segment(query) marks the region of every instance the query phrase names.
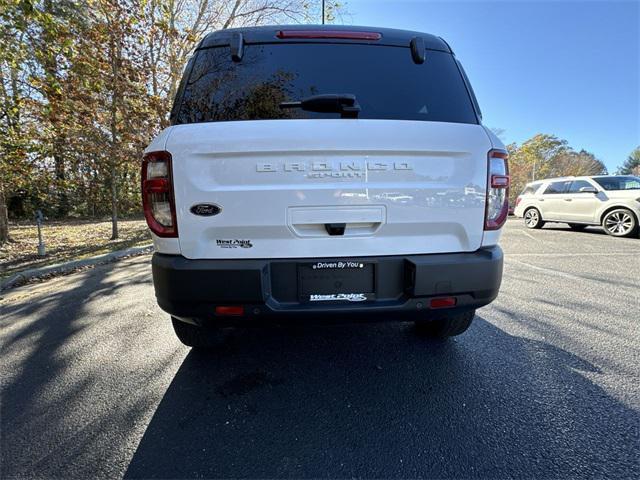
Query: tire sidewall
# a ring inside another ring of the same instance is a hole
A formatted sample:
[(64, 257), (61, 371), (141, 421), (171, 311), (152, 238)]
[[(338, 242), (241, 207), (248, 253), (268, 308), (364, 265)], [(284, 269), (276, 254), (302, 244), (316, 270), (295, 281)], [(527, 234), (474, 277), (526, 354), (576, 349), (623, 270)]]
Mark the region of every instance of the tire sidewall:
[(437, 338), (442, 339), (462, 334), (470, 327), (475, 317), (475, 309), (454, 314), (444, 314), (439, 318), (419, 320), (415, 321), (415, 327), (420, 334), (431, 338)]

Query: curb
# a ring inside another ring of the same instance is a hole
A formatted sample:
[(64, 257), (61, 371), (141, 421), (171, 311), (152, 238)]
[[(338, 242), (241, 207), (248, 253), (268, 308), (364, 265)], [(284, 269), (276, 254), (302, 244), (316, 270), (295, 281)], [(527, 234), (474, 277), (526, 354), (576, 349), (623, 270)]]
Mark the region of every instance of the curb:
[(134, 247), (109, 253), (86, 258), (78, 260), (74, 260), (44, 267), (25, 270), (12, 276), (7, 279), (0, 282), (0, 291), (19, 286), (33, 279), (54, 275), (61, 275), (82, 267), (91, 267), (111, 262), (124, 257), (137, 255), (153, 251), (153, 245), (149, 244), (138, 247)]

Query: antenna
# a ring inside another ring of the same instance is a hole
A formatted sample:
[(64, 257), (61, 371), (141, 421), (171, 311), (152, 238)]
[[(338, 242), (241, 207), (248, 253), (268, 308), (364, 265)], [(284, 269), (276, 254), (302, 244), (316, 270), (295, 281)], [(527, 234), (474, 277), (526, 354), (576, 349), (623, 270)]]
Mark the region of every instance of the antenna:
[(325, 23), (325, 0), (322, 0), (322, 25), (326, 24)]

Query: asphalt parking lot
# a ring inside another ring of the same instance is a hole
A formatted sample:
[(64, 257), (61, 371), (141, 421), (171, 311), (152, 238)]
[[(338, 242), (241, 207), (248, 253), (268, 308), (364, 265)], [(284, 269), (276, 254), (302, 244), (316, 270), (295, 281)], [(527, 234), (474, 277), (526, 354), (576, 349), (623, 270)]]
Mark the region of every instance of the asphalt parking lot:
[(502, 242), (506, 257), (502, 291), (496, 303), (480, 310), (468, 333), (443, 343), (417, 337), (408, 323), (240, 330), (230, 333), (218, 351), (194, 354), (175, 339), (168, 319), (155, 304), (148, 255), (2, 293), (0, 322), (2, 395), (1, 414), (1, 478), (217, 478), (221, 477), (534, 478), (638, 478), (640, 474), (640, 329), (640, 240), (611, 238), (595, 227), (576, 233), (559, 224), (530, 232), (516, 220), (509, 220)]

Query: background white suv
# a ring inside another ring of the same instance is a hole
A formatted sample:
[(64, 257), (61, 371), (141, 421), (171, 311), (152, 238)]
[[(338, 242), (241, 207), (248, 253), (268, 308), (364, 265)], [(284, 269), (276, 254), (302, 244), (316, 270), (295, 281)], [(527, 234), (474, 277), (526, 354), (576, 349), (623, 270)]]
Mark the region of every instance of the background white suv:
[(517, 198), (514, 214), (523, 218), (526, 226), (533, 229), (541, 228), (547, 222), (566, 222), (573, 230), (581, 230), (590, 225), (601, 225), (608, 234), (618, 237), (637, 236), (640, 213), (640, 178), (633, 176), (594, 176), (592, 177), (570, 177), (549, 179), (529, 183)]

